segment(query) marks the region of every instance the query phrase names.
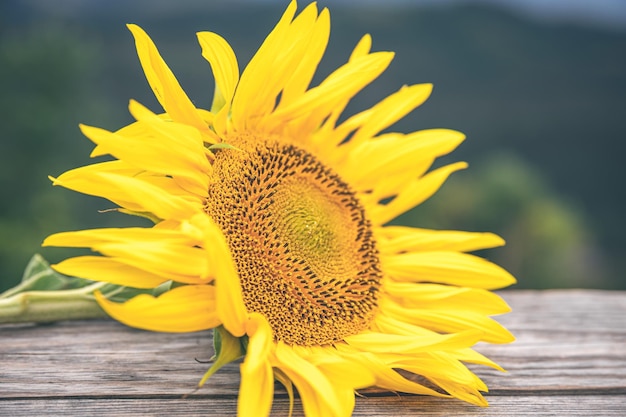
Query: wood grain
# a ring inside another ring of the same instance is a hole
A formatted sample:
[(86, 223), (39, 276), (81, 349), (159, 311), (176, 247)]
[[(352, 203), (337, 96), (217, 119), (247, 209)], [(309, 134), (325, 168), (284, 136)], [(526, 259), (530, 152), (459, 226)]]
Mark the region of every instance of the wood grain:
[[(172, 334), (151, 333), (128, 328), (112, 321), (61, 322), (44, 326), (20, 325), (0, 325), (0, 416), (64, 415), (146, 416), (151, 415), (220, 416), (235, 415), (239, 380), (237, 364), (227, 366), (219, 372), (198, 392), (193, 391), (208, 365), (199, 362), (212, 356), (210, 333)], [(357, 400), (354, 416), (513, 416), (536, 415), (573, 416), (626, 416), (626, 292), (568, 290), (548, 291), (510, 291), (501, 293), (514, 309), (512, 313), (499, 318), (519, 339), (511, 345), (481, 345), (477, 348), (507, 369), (505, 374), (478, 367), (474, 369), (491, 388), (487, 398), (492, 406), (484, 409), (456, 401), (367, 390)], [(272, 416), (287, 415), (288, 403), (286, 392), (278, 384)], [(303, 416), (301, 408), (296, 404), (295, 416)]]

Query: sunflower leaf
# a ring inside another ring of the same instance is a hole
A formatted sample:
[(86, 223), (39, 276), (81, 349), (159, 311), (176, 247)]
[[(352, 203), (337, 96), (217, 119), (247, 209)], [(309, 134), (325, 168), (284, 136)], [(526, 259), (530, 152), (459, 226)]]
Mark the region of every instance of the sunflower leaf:
[(21, 282), (0, 295), (0, 323), (23, 323), (27, 322), (44, 323), (65, 320), (100, 318), (106, 317), (106, 315), (93, 298), (93, 291), (104, 284), (75, 277), (67, 277), (53, 270), (48, 263), (40, 255), (36, 254), (31, 259), (26, 268)]
[(45, 259), (40, 254), (35, 254), (28, 263), (23, 275), (21, 282), (16, 286), (0, 294), (0, 299), (10, 297), (16, 294), (28, 291), (54, 291), (81, 288), (94, 283), (86, 279), (65, 276), (53, 270)]
[(141, 289), (106, 283), (99, 291), (109, 300), (119, 303), (125, 302), (141, 294), (148, 294), (157, 297), (175, 287), (173, 281), (166, 281), (157, 287), (146, 289)]

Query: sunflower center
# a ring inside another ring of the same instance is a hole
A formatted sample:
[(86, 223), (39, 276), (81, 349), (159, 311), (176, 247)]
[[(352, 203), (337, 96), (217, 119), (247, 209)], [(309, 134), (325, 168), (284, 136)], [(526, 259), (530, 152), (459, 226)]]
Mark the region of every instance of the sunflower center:
[(248, 311), (261, 313), (268, 319), (276, 339), (292, 345), (318, 345), (331, 344), (368, 327), (375, 312), (381, 276), (377, 249), (363, 208), (353, 192), (338, 176), (309, 153), (293, 145), (261, 144), (240, 140), (233, 143), (239, 149), (225, 149), (217, 151), (214, 163), (215, 182), (209, 187), (206, 210), (217, 222), (227, 239), (240, 277), (245, 305)]

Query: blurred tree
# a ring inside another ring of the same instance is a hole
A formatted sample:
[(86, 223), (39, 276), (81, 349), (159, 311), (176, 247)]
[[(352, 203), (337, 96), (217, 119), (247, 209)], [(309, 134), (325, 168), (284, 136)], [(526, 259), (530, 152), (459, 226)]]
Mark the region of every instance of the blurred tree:
[(53, 231), (74, 227), (73, 213), (68, 202), (68, 194), (51, 187), (48, 175), (68, 168), (68, 164), (89, 152), (89, 142), (77, 140), (77, 114), (91, 102), (87, 98), (92, 90), (96, 48), (82, 37), (70, 29), (56, 25), (26, 22), (18, 31), (3, 30), (0, 40), (0, 111), (2, 118), (0, 153), (2, 160), (0, 167), (0, 188), (2, 195), (0, 202), (0, 291), (15, 283), (32, 254), (38, 250), (43, 238)]
[(492, 231), (502, 236), (508, 242), (505, 247), (486, 251), (483, 255), (504, 266), (518, 278), (517, 288), (591, 287), (598, 288), (610, 286), (605, 268), (605, 261), (598, 252), (596, 238), (592, 229), (574, 203), (567, 200), (553, 190), (538, 170), (530, 166), (519, 157), (509, 153), (496, 153), (485, 157), (472, 165), (469, 171), (455, 174), (436, 195), (422, 205), (398, 219), (397, 223), (418, 225), (422, 227), (445, 228), (480, 231)]
[[(374, 40), (373, 50), (392, 50), (398, 52), (390, 68), (352, 102), (347, 113), (362, 110), (406, 83), (433, 82), (436, 90), (427, 103), (392, 128), (404, 132), (423, 128), (448, 127), (462, 131), (472, 139), (446, 160), (468, 159), (473, 164), (467, 172), (456, 174), (438, 195), (400, 220), (417, 226), (456, 229), (495, 230), (508, 240), (507, 247), (487, 252), (518, 275), (522, 287), (581, 286), (624, 288), (625, 200), (621, 185), (623, 174), (621, 132), (626, 101), (626, 77), (626, 36), (622, 33), (535, 22), (489, 6), (429, 7), (332, 6), (333, 29), (327, 54), (318, 70), (324, 76), (343, 63), (362, 34), (370, 31)], [(75, 127), (81, 122), (114, 130), (130, 122), (125, 104), (133, 97), (155, 111), (160, 111), (139, 67), (130, 34), (123, 28), (126, 22), (139, 22), (151, 35), (194, 102), (203, 108), (210, 105), (212, 83), (209, 66), (201, 57), (192, 33), (208, 29), (224, 35), (236, 50), (242, 69), (281, 12), (283, 5), (198, 0), (113, 2), (33, 1), (0, 0), (0, 193), (0, 291), (15, 281), (45, 235), (64, 230), (137, 224), (137, 220), (109, 213), (99, 216), (96, 210), (110, 208), (111, 203), (52, 187), (46, 177), (86, 164), (91, 145)], [(65, 257), (61, 249), (42, 251), (49, 260)], [(494, 154), (504, 148), (517, 156)]]

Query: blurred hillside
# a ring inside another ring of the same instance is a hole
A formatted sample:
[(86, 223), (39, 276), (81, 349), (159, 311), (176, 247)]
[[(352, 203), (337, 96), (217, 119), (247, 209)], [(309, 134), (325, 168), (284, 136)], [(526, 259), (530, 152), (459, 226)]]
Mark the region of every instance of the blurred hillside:
[[(392, 128), (402, 132), (434, 127), (451, 127), (467, 134), (467, 142), (440, 163), (466, 159), (471, 169), (456, 174), (433, 199), (397, 220), (414, 226), (498, 232), (508, 241), (508, 246), (484, 253), (513, 272), (523, 288), (581, 287), (626, 289), (626, 236), (624, 179), (626, 170), (621, 158), (626, 146), (622, 129), (626, 111), (626, 32), (541, 23), (495, 8), (464, 5), (447, 8), (415, 8), (331, 7), (332, 33), (327, 55), (320, 66), (318, 81), (346, 60), (353, 46), (364, 33), (372, 33), (374, 50), (394, 50), (397, 56), (387, 72), (353, 101), (346, 114), (363, 109), (406, 84), (429, 82), (436, 84), (430, 101)], [(131, 97), (160, 112), (143, 76), (126, 23), (139, 23), (152, 36), (164, 57), (196, 104), (208, 109), (212, 95), (212, 79), (209, 66), (200, 55), (194, 32), (205, 30), (218, 32), (232, 44), (242, 68), (282, 13), (282, 6), (185, 1), (175, 3), (142, 1), (126, 2), (23, 1), (11, 0), (0, 3), (0, 181), (0, 291), (14, 284), (34, 251), (55, 262), (69, 253), (61, 249), (40, 249), (39, 244), (49, 233), (88, 227), (136, 225), (139, 220), (97, 211), (111, 207), (111, 203), (52, 187), (47, 177), (87, 163), (92, 144), (77, 131), (80, 122), (114, 130), (131, 121), (126, 108)]]

